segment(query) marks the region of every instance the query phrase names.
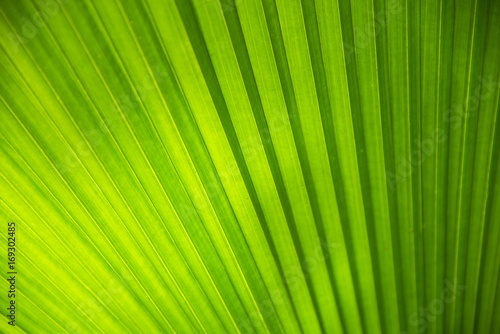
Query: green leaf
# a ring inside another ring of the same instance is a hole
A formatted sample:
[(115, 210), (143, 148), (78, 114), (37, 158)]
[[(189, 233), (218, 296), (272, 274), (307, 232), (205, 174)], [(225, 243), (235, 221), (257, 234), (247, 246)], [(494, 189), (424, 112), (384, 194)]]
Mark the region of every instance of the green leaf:
[(496, 333), (500, 331), (500, 168), (500, 128), (498, 119), (500, 96), (500, 1), (359, 0), (109, 0), (4, 0), (0, 8), (0, 211), (2, 252), (0, 305), (5, 316), (0, 324), (1, 333), (413, 333)]

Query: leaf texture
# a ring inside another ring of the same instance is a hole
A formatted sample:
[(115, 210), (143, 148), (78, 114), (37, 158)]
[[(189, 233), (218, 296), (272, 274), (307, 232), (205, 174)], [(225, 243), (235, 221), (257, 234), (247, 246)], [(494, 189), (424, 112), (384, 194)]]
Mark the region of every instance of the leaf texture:
[(17, 304), (15, 323), (5, 316), (0, 325), (0, 333), (430, 333), (500, 333), (500, 119), (500, 1), (491, 0), (130, 0), (2, 0), (0, 8), (0, 180), (1, 251), (9, 254), (7, 222), (16, 222), (15, 298), (8, 297), (10, 272), (6, 256), (0, 274), (4, 282), (0, 300), (5, 315), (11, 299)]

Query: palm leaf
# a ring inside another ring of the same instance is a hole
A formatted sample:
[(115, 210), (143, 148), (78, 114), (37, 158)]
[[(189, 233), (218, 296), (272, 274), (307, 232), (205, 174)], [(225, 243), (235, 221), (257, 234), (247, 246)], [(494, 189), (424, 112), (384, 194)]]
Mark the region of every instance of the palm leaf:
[[(500, 222), (500, 128), (497, 121), (500, 95), (500, 1), (359, 0), (135, 0), (131, 1), (3, 0), (0, 7), (0, 206), (4, 261), (0, 274), (4, 282), (0, 302), (6, 316), (0, 326), (1, 333), (238, 333), (500, 333)], [(10, 243), (13, 223), (16, 227), (14, 252)], [(9, 307), (15, 301), (15, 321)]]

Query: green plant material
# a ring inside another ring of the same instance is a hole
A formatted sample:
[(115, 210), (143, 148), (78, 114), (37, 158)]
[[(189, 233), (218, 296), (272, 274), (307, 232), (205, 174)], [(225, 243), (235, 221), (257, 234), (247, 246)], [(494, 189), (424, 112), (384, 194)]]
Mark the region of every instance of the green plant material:
[[(1, 333), (304, 333), (455, 334), (500, 333), (500, 128), (498, 120), (500, 92), (500, 1), (358, 0), (108, 0), (3, 0), (0, 5), (0, 246), (2, 252), (0, 306), (8, 316), (12, 299), (16, 303), (15, 320), (6, 316), (0, 323)], [(15, 222), (15, 252), (8, 243), (10, 222)], [(8, 292), (14, 275), (15, 297)], [(13, 251), (16, 259), (12, 268), (8, 263)]]

